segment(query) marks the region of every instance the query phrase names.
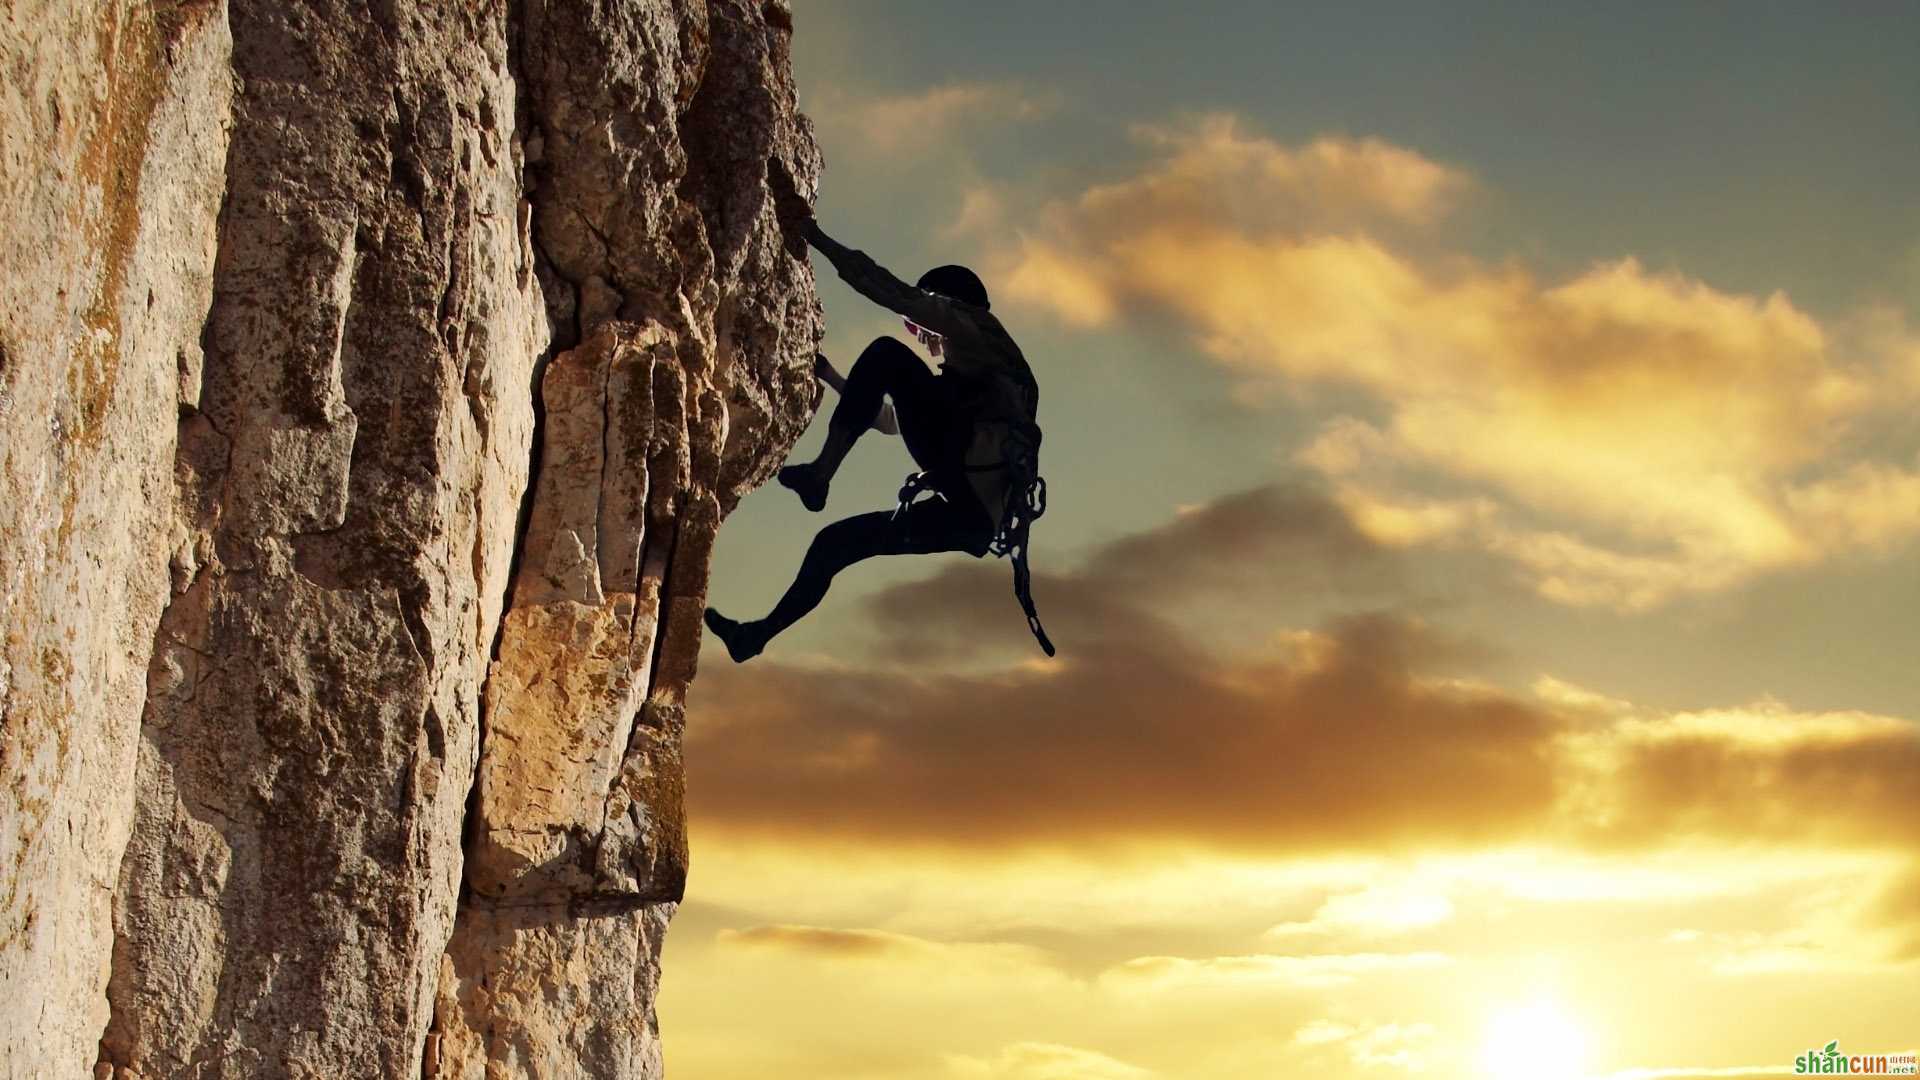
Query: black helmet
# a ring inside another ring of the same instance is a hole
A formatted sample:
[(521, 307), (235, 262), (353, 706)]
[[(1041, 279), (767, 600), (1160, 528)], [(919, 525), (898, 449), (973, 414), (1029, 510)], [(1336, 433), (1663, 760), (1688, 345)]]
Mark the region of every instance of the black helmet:
[(931, 269), (922, 275), (916, 283), (918, 288), (945, 296), (985, 309), (990, 309), (990, 303), (984, 284), (971, 270), (961, 265), (950, 264)]

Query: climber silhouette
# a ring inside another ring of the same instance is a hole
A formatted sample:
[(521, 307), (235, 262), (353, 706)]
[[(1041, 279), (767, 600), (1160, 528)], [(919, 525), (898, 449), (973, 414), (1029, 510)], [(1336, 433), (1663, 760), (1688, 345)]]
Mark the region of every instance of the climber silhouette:
[(783, 467), (777, 477), (811, 512), (824, 509), (833, 476), (850, 450), (868, 428), (898, 432), (920, 470), (901, 491), (899, 508), (855, 515), (830, 524), (816, 534), (792, 583), (767, 617), (737, 622), (708, 607), (704, 620), (736, 662), (744, 662), (822, 602), (836, 573), (873, 556), (963, 551), (978, 558), (992, 552), (1014, 555), (1016, 594), (1029, 614), (1029, 626), (1050, 656), (1054, 652), (1032, 611), (1025, 560), (1026, 525), (1044, 509), (1044, 483), (1037, 478), (1037, 383), (1020, 350), (991, 311), (987, 291), (975, 273), (958, 264), (935, 267), (909, 286), (857, 250), (840, 245), (821, 230), (809, 207), (788, 189), (779, 203), (781, 212), (857, 292), (905, 318), (905, 329), (943, 363), (936, 375), (906, 343), (892, 337), (879, 337), (864, 349), (843, 379), (825, 355), (816, 354), (815, 374), (841, 394), (816, 459)]

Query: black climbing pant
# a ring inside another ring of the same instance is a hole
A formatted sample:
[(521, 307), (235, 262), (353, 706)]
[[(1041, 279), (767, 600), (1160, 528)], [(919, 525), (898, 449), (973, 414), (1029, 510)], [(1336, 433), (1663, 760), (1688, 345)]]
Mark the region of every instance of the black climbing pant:
[(777, 635), (819, 605), (837, 572), (873, 556), (964, 551), (977, 557), (986, 555), (995, 527), (968, 482), (963, 462), (973, 436), (973, 416), (959, 404), (958, 385), (950, 375), (934, 375), (906, 344), (885, 336), (869, 344), (852, 367), (829, 425), (856, 440), (873, 423), (884, 395), (893, 401), (901, 437), (917, 465), (931, 477), (937, 496), (926, 498), (901, 511), (880, 511), (847, 517), (822, 528), (812, 541), (793, 583), (759, 627), (763, 640)]
[(947, 374), (935, 375), (907, 345), (891, 337), (880, 337), (867, 346), (848, 373), (839, 402), (830, 419), (830, 427), (855, 441), (870, 428), (879, 411), (883, 395), (892, 398), (901, 436), (915, 463), (935, 479), (936, 488), (952, 499), (963, 495), (977, 507), (978, 503), (964, 477), (964, 458), (974, 436), (974, 417), (960, 404), (965, 391), (964, 381)]

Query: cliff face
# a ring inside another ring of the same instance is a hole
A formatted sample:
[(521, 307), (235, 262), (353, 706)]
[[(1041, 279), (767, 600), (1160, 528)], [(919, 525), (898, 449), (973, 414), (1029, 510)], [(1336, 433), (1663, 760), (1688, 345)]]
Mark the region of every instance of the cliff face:
[(819, 316), (809, 271), (774, 221), (766, 177), (777, 169), (811, 192), (820, 163), (787, 70), (791, 13), (781, 0), (524, 0), (452, 4), (417, 0), (10, 0), (0, 21), (0, 274), (0, 633), (0, 1058), (13, 1076), (657, 1076), (661, 1065), (652, 1009), (659, 945), (687, 872), (679, 744), (714, 531), (742, 494), (768, 476), (812, 415)]

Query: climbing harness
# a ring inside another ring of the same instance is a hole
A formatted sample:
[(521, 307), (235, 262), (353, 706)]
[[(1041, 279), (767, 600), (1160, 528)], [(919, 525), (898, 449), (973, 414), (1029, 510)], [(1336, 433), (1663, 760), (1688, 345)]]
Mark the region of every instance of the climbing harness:
[[(999, 527), (988, 543), (988, 551), (997, 557), (1011, 556), (1014, 578), (1014, 591), (1027, 620), (1028, 627), (1047, 656), (1054, 656), (1056, 651), (1041, 623), (1031, 594), (1031, 574), (1028, 562), (1029, 533), (1032, 523), (1046, 512), (1046, 482), (1038, 473), (1038, 451), (1042, 435), (1036, 424), (1009, 425), (1002, 444), (1003, 460), (988, 464), (963, 466), (964, 472), (1007, 471), (1011, 481)], [(895, 521), (926, 491), (945, 499), (928, 472), (909, 473), (899, 492), (899, 502), (893, 514)]]

